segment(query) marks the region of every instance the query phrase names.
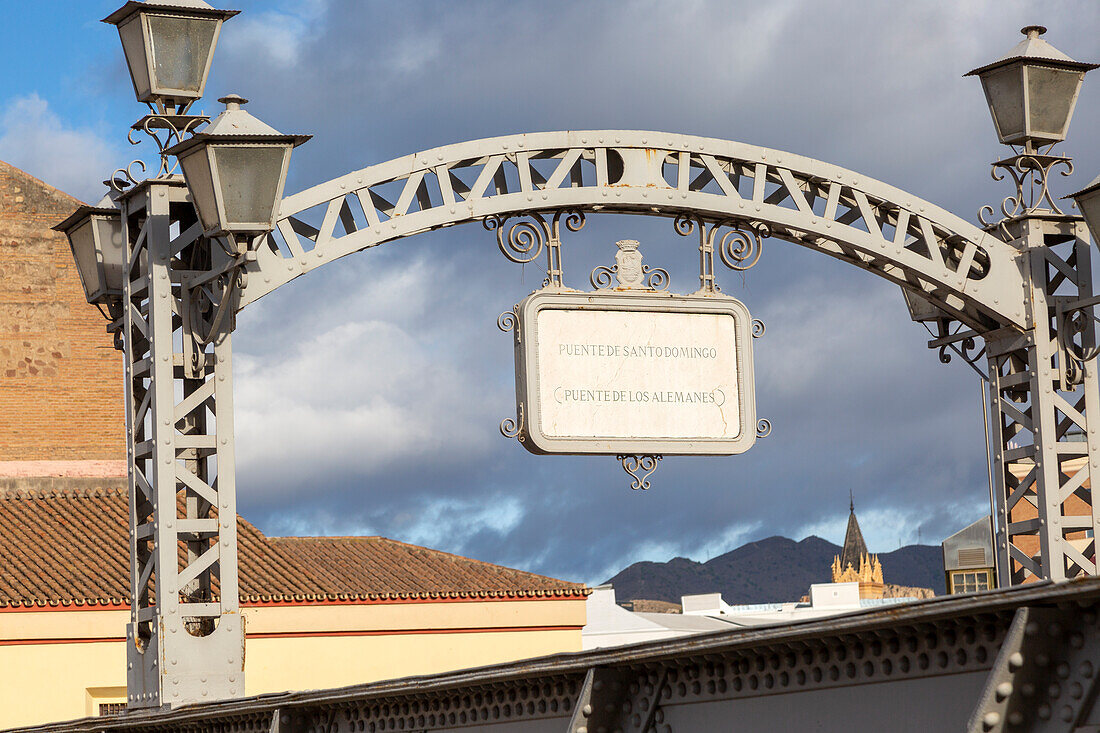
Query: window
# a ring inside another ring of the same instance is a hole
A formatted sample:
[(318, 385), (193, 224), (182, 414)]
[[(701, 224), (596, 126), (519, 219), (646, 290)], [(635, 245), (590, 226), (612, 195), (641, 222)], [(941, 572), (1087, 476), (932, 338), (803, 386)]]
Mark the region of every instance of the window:
[(126, 712), (126, 703), (122, 702), (117, 702), (113, 703), (100, 703), (98, 706), (98, 716), (104, 716), (120, 715)]
[(992, 580), (991, 574), (991, 570), (979, 570), (977, 571), (967, 571), (953, 572), (951, 575), (951, 593), (955, 594), (976, 592), (990, 589)]

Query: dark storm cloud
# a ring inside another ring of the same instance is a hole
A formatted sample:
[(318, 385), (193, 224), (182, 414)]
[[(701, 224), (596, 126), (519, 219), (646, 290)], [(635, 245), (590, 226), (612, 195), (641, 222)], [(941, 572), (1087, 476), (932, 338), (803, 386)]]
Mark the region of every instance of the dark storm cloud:
[[(511, 266), (480, 227), (461, 227), (393, 244), (343, 260), (252, 305), (239, 318), (237, 397), (241, 512), (271, 532), (378, 533), (564, 577), (598, 581), (634, 560), (715, 554), (750, 538), (817, 531), (837, 541), (853, 488), (872, 549), (892, 549), (898, 539), (935, 541), (982, 514), (987, 495), (977, 377), (958, 361), (945, 368), (924, 346), (925, 331), (909, 322), (897, 287), (785, 243), (768, 244), (763, 262), (743, 279), (723, 271), (720, 282), (769, 324), (767, 336), (756, 344), (759, 410), (776, 428), (744, 457), (664, 460), (649, 492), (630, 493), (626, 476), (612, 458), (535, 457), (497, 435), (496, 424), (513, 410), (511, 339), (495, 330), (495, 317), (542, 281), (536, 268)], [(367, 165), (436, 145), (521, 131), (592, 128), (660, 129), (740, 140), (822, 158), (900, 186), (972, 220), (977, 207), (1009, 193), (989, 179), (986, 163), (999, 155), (978, 83), (960, 74), (1002, 55), (1017, 42), (1019, 26), (1042, 21), (1053, 44), (1077, 58), (1098, 59), (1096, 3), (732, 3), (724, 2), (392, 3), (331, 0), (277, 8), (254, 1), (225, 30), (211, 90), (237, 91), (253, 99), (251, 111), (280, 129), (317, 135), (294, 155), (292, 191)], [(648, 262), (671, 267), (674, 288), (692, 290), (692, 242), (676, 237), (668, 221), (593, 217), (584, 231), (567, 241), (566, 274), (580, 287), (592, 266), (609, 260), (616, 238), (639, 238)], [(1087, 82), (1068, 149), (1078, 156), (1080, 184), (1100, 167), (1100, 146), (1088, 130), (1100, 116), (1100, 95)]]

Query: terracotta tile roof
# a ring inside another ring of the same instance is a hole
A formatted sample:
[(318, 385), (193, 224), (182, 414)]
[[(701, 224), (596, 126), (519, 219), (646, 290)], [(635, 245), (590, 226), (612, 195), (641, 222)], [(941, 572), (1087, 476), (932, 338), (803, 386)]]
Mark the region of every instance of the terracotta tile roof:
[[(584, 586), (379, 537), (269, 538), (248, 522), (238, 517), (241, 602), (250, 603), (393, 601), (419, 599), (582, 597), (588, 592)], [(124, 490), (108, 488), (71, 491), (0, 491), (0, 606), (129, 605), (127, 498)]]

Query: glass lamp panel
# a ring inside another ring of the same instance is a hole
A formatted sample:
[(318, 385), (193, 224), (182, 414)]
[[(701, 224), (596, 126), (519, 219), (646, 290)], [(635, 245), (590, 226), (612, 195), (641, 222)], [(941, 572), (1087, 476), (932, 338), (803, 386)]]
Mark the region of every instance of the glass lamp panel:
[(138, 100), (145, 101), (149, 98), (151, 91), (149, 75), (149, 66), (146, 51), (141, 14), (135, 14), (124, 24), (118, 27), (124, 53)]
[(291, 146), (284, 144), (243, 146), (229, 145), (213, 147), (217, 170), (225, 219), (222, 226), (228, 231), (253, 231), (271, 228), (284, 172), (284, 163)]
[(187, 18), (157, 15), (148, 16), (153, 73), (155, 82), (154, 90), (161, 93), (178, 91), (197, 98), (201, 95), (205, 81), (204, 77), (219, 20), (206, 18)]
[(112, 294), (121, 294), (123, 290), (123, 281), (125, 266), (125, 256), (120, 218), (109, 216), (93, 216), (93, 224), (95, 228), (99, 254), (102, 265), (103, 284), (107, 293)]
[(1063, 140), (1069, 123), (1077, 93), (1083, 80), (1083, 72), (1072, 70), (1045, 67), (1029, 66), (1026, 71), (1029, 104), (1030, 130), (1032, 137), (1049, 142), (1057, 142)]
[(210, 163), (210, 151), (208, 146), (204, 144), (193, 148), (179, 158), (180, 165), (190, 192), (202, 226), (206, 233), (219, 228), (219, 220), (218, 203), (216, 198)]
[(1023, 140), (1026, 134), (1025, 125), (1022, 72), (1020, 66), (1012, 65), (984, 74), (981, 78), (991, 110), (999, 138), (1002, 143), (1011, 143)]
[(1074, 196), (1079, 211), (1084, 218), (1092, 234), (1094, 242), (1100, 244), (1100, 187), (1086, 193)]
[(95, 235), (93, 221), (90, 217), (82, 220), (78, 226), (68, 231), (67, 235), (87, 299), (91, 303), (102, 293), (103, 287), (99, 262), (96, 254)]

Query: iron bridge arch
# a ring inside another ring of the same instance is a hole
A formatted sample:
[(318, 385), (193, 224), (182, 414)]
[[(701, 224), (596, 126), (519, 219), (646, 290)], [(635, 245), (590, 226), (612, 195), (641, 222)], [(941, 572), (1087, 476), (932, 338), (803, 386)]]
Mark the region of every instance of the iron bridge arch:
[(798, 155), (729, 141), (657, 132), (611, 130), (533, 133), (448, 145), (358, 170), (283, 199), (276, 228), (240, 257), (220, 240), (204, 239), (182, 177), (164, 175), (133, 186), (118, 197), (128, 258), (123, 299), (113, 325), (124, 353), (130, 500), (131, 620), (128, 629), (128, 690), (133, 708), (197, 700), (200, 687), (167, 685), (164, 659), (173, 661), (172, 681), (212, 677), (204, 659), (224, 656), (227, 663), (207, 685), (232, 697), (243, 693), (243, 632), (239, 611), (232, 373), (233, 313), (295, 278), (343, 256), (415, 234), (469, 222), (489, 222), (505, 255), (518, 256), (501, 235), (511, 220), (534, 222), (532, 231), (548, 254), (548, 281), (561, 285), (559, 222), (574, 230), (585, 213), (613, 212), (674, 218), (677, 233), (699, 235), (702, 286), (708, 277), (706, 252), (722, 231), (745, 234), (746, 249), (729, 253), (737, 270), (751, 266), (761, 233), (821, 252), (903, 286), (938, 330), (929, 346), (955, 350), (988, 377), (998, 576), (1001, 585), (1097, 574), (1095, 543), (1100, 523), (1091, 495), (1091, 470), (1100, 466), (1100, 436), (1088, 417), (1100, 409), (1096, 368), (1090, 243), (1082, 218), (1049, 211), (1004, 209), (1006, 220), (983, 229), (892, 186), (842, 168)]
[(243, 307), (292, 279), (345, 255), (419, 233), (465, 223), (563, 210), (696, 218), (711, 225), (765, 226), (770, 236), (816, 250), (907, 287), (972, 329), (986, 330), (1026, 324), (1023, 280), (1017, 250), (1003, 240), (930, 203), (887, 184), (834, 165), (790, 153), (724, 140), (647, 131), (572, 131), (514, 135), (448, 145), (364, 168), (283, 199), (277, 228), (247, 267), (238, 307)]

